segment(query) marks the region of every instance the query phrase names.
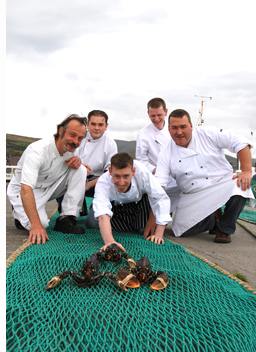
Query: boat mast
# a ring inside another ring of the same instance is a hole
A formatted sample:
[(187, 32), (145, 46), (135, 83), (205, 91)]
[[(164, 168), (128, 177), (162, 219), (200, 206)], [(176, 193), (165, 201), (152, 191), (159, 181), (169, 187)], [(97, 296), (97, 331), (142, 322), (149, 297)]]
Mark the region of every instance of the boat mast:
[(212, 100), (212, 97), (201, 96), (195, 95), (195, 97), (200, 97), (202, 98), (201, 105), (201, 109), (199, 111), (199, 120), (197, 124), (198, 126), (202, 126), (202, 125), (204, 122), (203, 117), (202, 119), (203, 111), (203, 106), (204, 100), (202, 99), (206, 98), (210, 98), (208, 99)]

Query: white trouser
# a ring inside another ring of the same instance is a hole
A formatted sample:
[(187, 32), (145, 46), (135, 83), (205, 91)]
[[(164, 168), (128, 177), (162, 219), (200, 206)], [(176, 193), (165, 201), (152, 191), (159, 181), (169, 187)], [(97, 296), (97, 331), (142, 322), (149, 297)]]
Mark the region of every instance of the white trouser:
[[(87, 172), (86, 168), (80, 167), (77, 169), (68, 169), (66, 173), (59, 178), (54, 184), (47, 188), (37, 188), (33, 190), (38, 214), (41, 222), (44, 228), (48, 227), (49, 220), (45, 210), (45, 206), (47, 202), (57, 198), (64, 194), (64, 197), (62, 203), (62, 213), (59, 215), (71, 215), (77, 218), (83, 203), (85, 191), (85, 187)], [(23, 207), (20, 193), (14, 193), (8, 186), (7, 194), (13, 207), (13, 217), (20, 221), (21, 225), (28, 230), (30, 229), (31, 225)]]

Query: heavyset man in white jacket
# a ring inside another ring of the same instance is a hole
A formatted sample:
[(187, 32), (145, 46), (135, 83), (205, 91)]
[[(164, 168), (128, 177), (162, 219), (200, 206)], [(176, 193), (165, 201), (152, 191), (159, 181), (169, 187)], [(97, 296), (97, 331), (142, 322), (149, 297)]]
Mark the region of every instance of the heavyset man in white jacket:
[[(165, 101), (161, 98), (154, 98), (149, 101), (147, 105), (148, 113), (151, 122), (139, 131), (137, 136), (136, 145), (136, 159), (143, 163), (153, 175), (155, 174), (158, 157), (161, 150), (169, 141), (171, 137), (168, 131), (168, 125), (165, 121), (168, 112)], [(165, 190), (168, 195), (171, 199), (171, 205), (170, 214), (174, 211), (180, 198), (180, 191), (175, 180), (171, 179)]]
[(156, 220), (156, 225), (147, 239), (159, 244), (164, 242), (163, 237), (165, 226), (172, 220), (169, 213), (170, 207), (170, 202), (169, 198), (159, 183), (143, 164), (135, 160), (127, 153), (118, 153), (111, 158), (111, 165), (108, 172), (104, 173), (99, 179), (95, 188), (95, 197), (93, 201), (93, 206), (88, 215), (85, 223), (87, 228), (99, 229), (104, 242), (103, 250), (112, 243), (116, 243), (123, 251), (124, 249), (120, 243), (115, 242), (112, 231), (121, 232), (130, 232), (134, 231), (142, 234), (145, 232), (149, 233), (150, 229), (146, 230), (151, 208)]
[[(177, 207), (172, 227), (175, 236), (185, 236), (213, 229), (215, 225), (215, 218), (214, 213), (225, 204), (224, 214), (220, 215), (217, 233), (214, 241), (218, 243), (229, 243), (236, 228), (236, 221), (245, 204), (247, 198), (250, 198), (251, 207), (255, 205), (255, 200), (250, 187), (250, 182), (252, 175), (250, 147), (247, 140), (229, 132), (218, 130), (214, 127), (192, 127), (190, 116), (185, 110), (176, 109), (169, 116), (169, 131), (172, 138), (160, 153), (157, 165), (156, 178), (164, 188), (168, 185), (170, 175), (174, 178), (182, 192), (181, 198)], [(238, 154), (242, 172), (234, 175), (231, 166), (224, 156), (223, 148)]]

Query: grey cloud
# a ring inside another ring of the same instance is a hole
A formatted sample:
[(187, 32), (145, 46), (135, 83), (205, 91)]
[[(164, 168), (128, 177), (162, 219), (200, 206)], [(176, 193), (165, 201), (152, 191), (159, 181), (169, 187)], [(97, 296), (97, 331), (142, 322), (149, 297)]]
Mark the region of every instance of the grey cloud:
[(18, 53), (24, 50), (30, 50), (45, 53), (51, 52), (62, 48), (67, 45), (73, 39), (86, 33), (96, 33), (102, 30), (105, 31), (113, 29), (110, 19), (110, 12), (118, 6), (118, 0), (113, 0), (106, 6), (104, 1), (85, 2), (80, 0), (75, 0), (71, 2), (55, 1), (46, 1), (42, 2), (38, 0), (24, 0), (18, 3), (13, 0), (9, 0), (6, 5), (7, 19), (7, 53)]
[(127, 23), (156, 23), (163, 19), (164, 13), (160, 15), (161, 11), (156, 9), (146, 9), (139, 13), (134, 13), (132, 17), (126, 14), (122, 9), (122, 2), (117, 0), (105, 1), (107, 0), (87, 1), (79, 0), (67, 1), (53, 0), (55, 1), (23, 0), (20, 2), (13, 0), (8, 0), (6, 7), (7, 19), (6, 17), (7, 49), (7, 54), (19, 54), (29, 52), (38, 52), (43, 54), (53, 52), (67, 46), (76, 38), (85, 34), (96, 34), (112, 32), (116, 31)]

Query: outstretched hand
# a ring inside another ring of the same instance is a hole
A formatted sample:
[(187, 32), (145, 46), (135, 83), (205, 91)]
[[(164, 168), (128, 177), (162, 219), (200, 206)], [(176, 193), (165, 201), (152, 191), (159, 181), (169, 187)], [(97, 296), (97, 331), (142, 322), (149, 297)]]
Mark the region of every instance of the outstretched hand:
[(126, 252), (126, 251), (123, 246), (119, 243), (115, 241), (107, 243), (100, 249), (100, 252), (104, 252), (108, 246), (114, 243), (115, 244), (122, 250), (120, 251)]

